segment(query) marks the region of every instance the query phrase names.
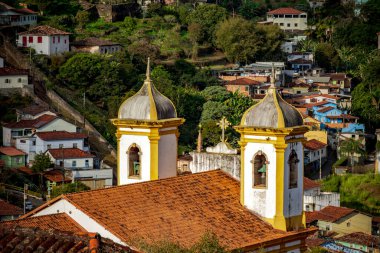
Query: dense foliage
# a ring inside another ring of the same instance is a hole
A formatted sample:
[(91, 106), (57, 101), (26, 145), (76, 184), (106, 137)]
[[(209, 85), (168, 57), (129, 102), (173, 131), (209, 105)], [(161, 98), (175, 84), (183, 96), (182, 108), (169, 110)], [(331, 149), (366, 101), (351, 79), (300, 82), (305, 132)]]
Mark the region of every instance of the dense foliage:
[(356, 174), (348, 174), (350, 175), (336, 176), (332, 176), (323, 181), (322, 189), (323, 191), (338, 192), (340, 193), (340, 197), (341, 205), (347, 207), (352, 208), (372, 214), (378, 216), (380, 213), (380, 175), (378, 174), (375, 175), (371, 174), (360, 175)]
[(52, 190), (51, 194), (51, 198), (54, 198), (62, 194), (66, 194), (70, 193), (83, 191), (90, 190), (90, 187), (80, 182), (74, 182), (76, 183), (71, 183), (65, 184), (58, 186), (53, 187)]

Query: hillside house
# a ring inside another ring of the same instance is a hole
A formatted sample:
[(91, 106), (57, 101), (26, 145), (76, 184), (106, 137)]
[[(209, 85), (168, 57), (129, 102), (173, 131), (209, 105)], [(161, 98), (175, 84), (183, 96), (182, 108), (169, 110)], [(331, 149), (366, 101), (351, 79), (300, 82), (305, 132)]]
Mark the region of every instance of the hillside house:
[(48, 115), (57, 116), (57, 114), (53, 112), (48, 108), (44, 106), (38, 105), (33, 105), (20, 109), (16, 109), (16, 112), (18, 121), (23, 120), (31, 120), (36, 119), (43, 115)]
[(37, 24), (37, 13), (27, 8), (16, 9), (4, 3), (0, 2), (0, 26), (32, 26)]
[(46, 153), (50, 158), (53, 164), (57, 167), (67, 169), (93, 169), (93, 165), (94, 165), (93, 161), (95, 156), (90, 153), (77, 148), (51, 148), (46, 151)]
[(237, 92), (246, 96), (250, 97), (254, 94), (266, 94), (266, 90), (262, 87), (266, 87), (269, 85), (264, 85), (264, 84), (258, 81), (250, 79), (251, 78), (240, 78), (238, 79), (232, 80), (227, 82), (227, 84), (225, 84), (226, 89), (231, 92)]
[(27, 154), (22, 151), (17, 149), (13, 147), (0, 147), (0, 160), (4, 161), (4, 168), (18, 168), (22, 167), (26, 165), (26, 158)]
[(320, 167), (325, 161), (327, 157), (327, 144), (322, 142), (315, 139), (311, 139), (313, 140), (309, 140), (304, 143), (304, 157), (305, 161), (304, 163), (305, 165), (310, 164), (312, 164), (314, 168), (320, 168)]
[(2, 67), (4, 68), (0, 68), (0, 89), (4, 89), (23, 88), (29, 86), (28, 70), (23, 70), (17, 69), (10, 67)]
[(318, 211), (310, 212), (306, 212), (306, 223), (310, 225), (316, 225), (319, 229), (320, 233), (323, 235), (329, 232), (334, 232), (341, 236), (352, 233), (357, 232), (361, 232), (366, 234), (371, 235), (372, 216), (358, 211), (354, 209), (343, 207), (328, 206)]
[(293, 8), (280, 8), (267, 12), (267, 16), (266, 21), (268, 22), (272, 22), (273, 24), (277, 24), (282, 30), (289, 31), (299, 30), (303, 31), (307, 29), (307, 13)]
[(319, 211), (324, 208), (328, 206), (333, 206), (340, 207), (340, 195), (339, 193), (331, 192), (322, 192), (321, 190), (320, 183), (317, 182), (306, 177), (304, 177), (304, 195), (303, 199), (304, 203), (304, 211), (310, 212), (311, 211)]
[(4, 221), (17, 219), (19, 217), (24, 214), (22, 209), (4, 200), (0, 199), (0, 221)]
[(370, 235), (360, 232), (355, 232), (336, 238), (335, 239), (335, 243), (339, 244), (347, 248), (349, 248), (355, 250), (359, 250), (360, 252), (373, 253), (379, 253), (380, 251), (380, 239), (378, 236)]
[(111, 41), (99, 39), (99, 38), (90, 37), (85, 39), (76, 41), (71, 43), (70, 48), (71, 46), (71, 51), (80, 52), (96, 53), (103, 54), (111, 54), (122, 50), (122, 48), (120, 44)]
[(60, 131), (77, 132), (77, 126), (74, 125), (56, 116), (52, 115), (44, 115), (32, 120), (21, 120), (17, 122), (9, 123), (3, 125), (3, 146), (16, 146), (16, 139), (20, 137), (31, 136), (35, 132), (42, 132), (55, 131), (53, 130)]
[(330, 84), (334, 85), (338, 85), (340, 89), (340, 93), (343, 94), (349, 94), (351, 91), (351, 79), (353, 79), (349, 77), (344, 73), (333, 73), (327, 75), (330, 76)]
[(38, 26), (33, 28), (28, 31), (19, 33), (18, 35), (17, 46), (20, 47), (28, 47), (33, 48), (36, 52), (36, 54), (54, 55), (70, 51), (69, 50), (69, 37), (70, 33), (48, 26), (44, 25), (42, 26)]
[(63, 131), (48, 131), (46, 132), (37, 132), (29, 136), (25, 136), (16, 138), (16, 147), (25, 152), (29, 154), (28, 158), (28, 162), (33, 161), (36, 154), (43, 153), (50, 149), (59, 149), (72, 148), (82, 150), (88, 153), (89, 149), (88, 140), (88, 136), (84, 134), (80, 133), (71, 132)]

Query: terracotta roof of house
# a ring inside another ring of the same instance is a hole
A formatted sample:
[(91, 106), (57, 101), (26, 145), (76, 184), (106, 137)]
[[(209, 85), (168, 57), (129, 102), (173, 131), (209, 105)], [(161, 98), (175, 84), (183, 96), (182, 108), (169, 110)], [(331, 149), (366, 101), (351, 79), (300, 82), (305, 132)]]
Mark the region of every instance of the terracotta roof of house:
[(345, 123), (323, 123), (329, 128), (338, 129), (344, 128), (348, 125)]
[(377, 222), (380, 223), (380, 216), (375, 216), (377, 217), (373, 217), (372, 220), (373, 222)]
[(63, 182), (71, 182), (72, 180), (71, 178), (66, 176), (64, 178), (61, 170), (51, 170), (49, 171), (45, 171), (43, 175), (46, 179), (52, 182), (60, 183)]
[(334, 239), (337, 241), (339, 241), (351, 243), (368, 246), (368, 247), (372, 247), (379, 248), (380, 242), (380, 238), (377, 236), (369, 235), (362, 232), (354, 232)]
[(78, 46), (104, 46), (121, 45), (118, 43), (107, 40), (105, 40), (93, 37), (92, 37), (72, 42), (71, 45)]
[(319, 211), (310, 212), (306, 212), (306, 217), (307, 223), (310, 223), (314, 221), (321, 220), (329, 222), (335, 222), (340, 219), (355, 212), (356, 210), (354, 209), (343, 207), (328, 206)]
[(30, 9), (26, 8), (22, 8), (20, 9), (14, 9), (15, 11), (23, 14), (36, 14), (38, 13)]
[(21, 69), (17, 69), (12, 67), (2, 67), (4, 68), (0, 68), (0, 76), (5, 76), (22, 75), (28, 75), (28, 70)]
[(266, 94), (253, 94), (251, 97), (254, 99), (263, 99), (264, 98)]
[(43, 229), (24, 227), (17, 227), (9, 228), (0, 226), (0, 252), (37, 252), (41, 253), (60, 252), (74, 253), (85, 252), (123, 253), (127, 252), (130, 253), (136, 252), (128, 247), (115, 243), (107, 238), (101, 238), (97, 233), (87, 233), (83, 232), (79, 233), (74, 233), (61, 231), (54, 229)]
[(33, 28), (28, 31), (22, 32), (18, 34), (21, 35), (26, 35), (43, 36), (62, 35), (67, 35), (71, 34), (71, 33), (60, 30), (46, 25), (40, 25), (42, 26), (37, 26)]
[(86, 152), (77, 148), (59, 148), (57, 149), (48, 149), (47, 152), (49, 152), (52, 156), (52, 157), (56, 159), (60, 159), (81, 158), (90, 158), (95, 157), (95, 156), (88, 152)]
[(305, 242), (307, 247), (310, 248), (318, 247), (319, 246), (326, 242), (326, 240), (321, 238), (312, 238), (308, 237)]
[(344, 81), (347, 77), (345, 73), (334, 73), (327, 75), (331, 77), (330, 78), (335, 80)]
[(57, 140), (67, 140), (80, 139), (84, 139), (88, 137), (86, 134), (80, 133), (76, 133), (64, 131), (50, 131), (48, 132), (36, 132), (35, 135), (39, 137), (41, 139), (46, 141)]
[(26, 153), (13, 147), (9, 146), (5, 147), (0, 147), (0, 153), (1, 153), (8, 156), (15, 156), (26, 155)]
[(327, 98), (339, 100), (340, 98), (336, 96), (327, 94), (321, 94), (323, 95), (318, 95), (326, 98)]
[(310, 88), (310, 85), (306, 83), (301, 82), (297, 83), (294, 82), (290, 83), (289, 83), (284, 86), (289, 87), (299, 87)]
[(303, 13), (306, 13), (293, 8), (285, 7), (287, 8), (280, 8), (267, 12), (267, 14), (293, 14), (295, 15)]
[(317, 112), (323, 112), (321, 113), (326, 112), (327, 112), (333, 109), (335, 109), (335, 108), (331, 106), (326, 106), (328, 107), (324, 107), (318, 110)]
[(306, 177), (305, 176), (303, 180), (304, 190), (309, 190), (315, 188), (320, 187), (320, 183), (310, 179)]
[(221, 244), (231, 249), (248, 247), (265, 246), (267, 242), (274, 240), (291, 240), (295, 237), (306, 236), (316, 230), (305, 230), (286, 232), (277, 230), (241, 205), (239, 201), (240, 189), (239, 182), (220, 170), (211, 171), (152, 181), (64, 195), (49, 202), (27, 214), (29, 216), (42, 210), (47, 206), (62, 199), (66, 200), (125, 242), (130, 241), (132, 237), (143, 238), (148, 243), (164, 239), (177, 242), (188, 247), (198, 240), (207, 231), (215, 233)]
[(49, 111), (51, 110), (47, 107), (39, 105), (35, 105), (35, 104), (21, 109), (17, 109), (18, 112), (25, 114), (33, 115), (34, 116), (43, 112)]
[(61, 231), (78, 233), (81, 232), (86, 232), (86, 230), (77, 223), (65, 213), (61, 213), (57, 214), (47, 215), (32, 217), (25, 219), (19, 219), (10, 221), (0, 222), (0, 226), (9, 228), (16, 227), (22, 227), (39, 228), (44, 230), (53, 229), (59, 230)]
[(30, 175), (34, 174), (31, 168), (24, 166), (17, 168), (17, 170), (23, 173)]
[(241, 78), (233, 80), (232, 80), (227, 83), (227, 85), (260, 85), (261, 83), (261, 82), (247, 78)]
[(324, 143), (315, 139), (313, 139), (306, 141), (304, 144), (304, 148), (310, 150), (318, 150), (323, 148), (327, 146), (328, 145)]
[(23, 214), (23, 210), (17, 206), (16, 206), (5, 201), (1, 199), (0, 200), (0, 217), (3, 216), (9, 216), (14, 215), (14, 216), (18, 215), (22, 215)]
[(21, 120), (17, 122), (10, 123), (3, 125), (7, 128), (15, 129), (16, 128), (39, 128), (49, 123), (58, 118), (57, 116), (50, 115), (44, 114), (36, 119), (30, 120)]
[(328, 115), (327, 118), (334, 119), (341, 119), (339, 118), (346, 119), (359, 119), (359, 117), (354, 116), (347, 114), (342, 114), (340, 115)]
[(301, 58), (298, 58), (296, 59), (288, 61), (293, 64), (312, 64), (313, 62), (313, 61)]

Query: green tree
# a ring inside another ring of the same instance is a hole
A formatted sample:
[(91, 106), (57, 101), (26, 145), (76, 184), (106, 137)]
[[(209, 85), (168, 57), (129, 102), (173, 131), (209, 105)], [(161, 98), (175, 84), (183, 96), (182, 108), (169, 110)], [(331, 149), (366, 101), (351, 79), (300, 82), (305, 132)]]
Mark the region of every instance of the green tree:
[(261, 8), (259, 3), (251, 1), (243, 1), (243, 2), (239, 9), (238, 8), (238, 13), (242, 16), (247, 19), (252, 19), (261, 15), (262, 13), (263, 8), (262, 7)]
[(224, 87), (220, 86), (210, 86), (206, 88), (205, 88), (201, 93), (207, 101), (210, 101), (223, 102), (228, 99), (231, 95), (231, 93), (227, 91)]
[(229, 61), (234, 62), (246, 63), (255, 59), (258, 53), (263, 45), (263, 37), (258, 34), (253, 22), (238, 17), (236, 18), (231, 18), (220, 23), (218, 25), (216, 32), (216, 44), (219, 48), (223, 50)]
[(192, 59), (196, 59), (198, 55), (199, 41), (200, 43), (203, 36), (203, 31), (201, 25), (197, 23), (191, 23), (190, 25), (189, 23), (188, 30), (189, 38), (192, 44)]
[(237, 92), (233, 92), (235, 93), (232, 93), (231, 97), (227, 99), (224, 103), (227, 107), (228, 108), (227, 112), (228, 112), (226, 116), (231, 123), (231, 124), (235, 126), (240, 124), (241, 120), (242, 117), (245, 111), (247, 110), (256, 103), (252, 99)]
[(339, 151), (342, 156), (344, 156), (349, 157), (350, 163), (352, 167), (354, 166), (355, 156), (359, 156), (359, 160), (365, 153), (364, 148), (362, 144), (358, 141), (354, 139), (349, 139), (340, 143), (339, 147)]
[(49, 155), (43, 153), (37, 154), (36, 153), (33, 164), (31, 168), (33, 172), (39, 175), (39, 188), (41, 193), (45, 193), (44, 192), (43, 175), (45, 171), (46, 170), (51, 167), (52, 164), (50, 159)]
[(196, 23), (200, 25), (202, 29), (203, 36), (202, 41), (213, 43), (214, 39), (215, 28), (218, 23), (223, 20), (227, 18), (227, 12), (224, 8), (214, 4), (207, 4), (203, 5), (198, 5), (194, 11), (192, 11), (188, 17), (187, 24)]
[(263, 43), (262, 47), (260, 47), (259, 55), (260, 59), (265, 60), (271, 60), (273, 61), (278, 60), (282, 60), (283, 56), (282, 50), (281, 49), (281, 45), (284, 40), (285, 35), (284, 34), (282, 30), (276, 25), (258, 25), (257, 28), (258, 33), (262, 39), (264, 43)]
[(85, 11), (78, 11), (75, 17), (75, 19), (79, 26), (79, 28), (83, 29), (88, 22), (90, 21), (90, 16), (89, 12)]
[(90, 187), (80, 182), (74, 182), (76, 183), (71, 183), (65, 184), (58, 186), (53, 187), (51, 194), (51, 198), (54, 198), (60, 195), (70, 193), (83, 191), (90, 190)]
[(329, 71), (336, 69), (339, 64), (339, 57), (334, 47), (329, 43), (320, 43), (316, 46), (315, 55), (315, 60), (319, 67), (325, 68), (328, 72)]

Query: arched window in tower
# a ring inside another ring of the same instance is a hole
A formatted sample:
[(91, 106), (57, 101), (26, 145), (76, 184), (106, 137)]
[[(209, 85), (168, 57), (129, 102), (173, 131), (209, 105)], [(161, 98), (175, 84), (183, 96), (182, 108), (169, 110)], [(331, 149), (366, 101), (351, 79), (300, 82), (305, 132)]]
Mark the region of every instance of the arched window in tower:
[(265, 154), (261, 151), (258, 151), (254, 157), (253, 162), (253, 186), (256, 187), (266, 187), (267, 181), (267, 166), (269, 162), (268, 161)]
[(289, 188), (297, 188), (298, 182), (298, 166), (299, 160), (296, 152), (293, 148), (288, 159), (289, 171)]
[(128, 158), (129, 164), (128, 162), (129, 168), (129, 176), (136, 177), (136, 176), (139, 177), (140, 175), (141, 170), (140, 167), (140, 161), (141, 161), (140, 157), (141, 153), (139, 148), (138, 148), (136, 144), (132, 144), (128, 150), (127, 155), (128, 153)]

